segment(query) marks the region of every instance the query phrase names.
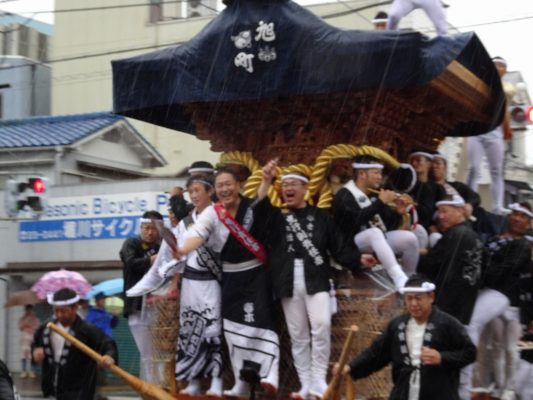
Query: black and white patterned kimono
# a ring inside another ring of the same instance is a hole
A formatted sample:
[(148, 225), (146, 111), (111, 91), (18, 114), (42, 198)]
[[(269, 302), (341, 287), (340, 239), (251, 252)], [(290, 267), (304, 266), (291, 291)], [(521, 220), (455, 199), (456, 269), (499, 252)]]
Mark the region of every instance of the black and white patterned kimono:
[[(95, 395), (97, 366), (96, 362), (65, 340), (54, 341), (51, 335), (59, 335), (52, 332), (44, 323), (35, 333), (32, 348), (43, 347), (45, 356), (42, 366), (42, 390), (44, 397), (53, 396), (58, 400), (93, 400)], [(75, 321), (68, 330), (70, 334), (102, 355), (110, 355), (118, 364), (118, 355), (116, 346), (113, 340), (97, 327), (84, 321), (77, 316)], [(64, 343), (61, 348), (54, 349), (54, 343)], [(56, 353), (61, 354), (56, 361)]]
[[(193, 237), (200, 237), (209, 240), (208, 244), (211, 249), (220, 254), (223, 268), (222, 281), (222, 314), (224, 335), (228, 346), (234, 374), (237, 380), (242, 368), (255, 370), (264, 382), (278, 387), (279, 339), (275, 329), (271, 283), (267, 269), (259, 260), (234, 237), (220, 220), (213, 206), (209, 206), (202, 213), (187, 235)], [(259, 202), (242, 197), (235, 218), (259, 243), (268, 243), (268, 237), (271, 227), (279, 210), (275, 209), (266, 198)]]
[(384, 332), (373, 342), (371, 346), (350, 363), (350, 374), (355, 379), (360, 379), (380, 370), (392, 362), (392, 377), (394, 386), (389, 399), (394, 400), (408, 400), (410, 385), (414, 374), (419, 374), (420, 383), (419, 400), (458, 400), (459, 372), (465, 366), (475, 361), (476, 355), (476, 349), (465, 329), (460, 322), (448, 314), (434, 307), (428, 320), (423, 338), (423, 345), (436, 350), (440, 353), (442, 361), (440, 365), (431, 366), (422, 364), (416, 368), (409, 355), (408, 341), (406, 329), (410, 318), (408, 314), (397, 317), (390, 322)]
[[(221, 307), (221, 288), (219, 280), (221, 270), (216, 253), (203, 246), (188, 255), (182, 274), (180, 297), (180, 326), (177, 350), (176, 371), (176, 380), (189, 380), (207, 377), (220, 377), (222, 373), (222, 357), (221, 352), (222, 330)], [(183, 245), (187, 231), (197, 219), (197, 214), (195, 209), (190, 216), (182, 219), (175, 230), (178, 246)]]

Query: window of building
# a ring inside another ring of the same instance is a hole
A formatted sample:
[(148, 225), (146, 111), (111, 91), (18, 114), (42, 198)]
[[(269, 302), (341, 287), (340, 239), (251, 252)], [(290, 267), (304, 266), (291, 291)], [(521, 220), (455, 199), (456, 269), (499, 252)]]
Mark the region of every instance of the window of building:
[(44, 34), (40, 33), (39, 32), (38, 39), (38, 60), (46, 62), (47, 61), (48, 53), (48, 36)]
[(30, 43), (30, 33), (29, 28), (23, 25), (19, 25), (18, 28), (19, 41), (18, 45), (19, 49), (18, 54), (22, 56), (29, 57), (31, 58), (31, 55), (29, 53)]
[(217, 0), (180, 0), (174, 1), (164, 0), (150, 0), (150, 13), (149, 18), (151, 23), (156, 23), (162, 21), (167, 21), (185, 18), (189, 18), (213, 16), (216, 15), (217, 5)]

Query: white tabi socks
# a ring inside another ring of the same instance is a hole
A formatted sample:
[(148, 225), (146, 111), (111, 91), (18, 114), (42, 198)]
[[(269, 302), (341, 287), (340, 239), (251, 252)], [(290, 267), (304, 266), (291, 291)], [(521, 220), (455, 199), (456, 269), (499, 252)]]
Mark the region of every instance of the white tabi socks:
[(201, 390), (200, 381), (199, 379), (193, 379), (191, 380), (190, 380), (186, 388), (180, 391), (180, 394), (184, 394), (193, 396), (201, 394)]
[(211, 383), (210, 387), (206, 393), (209, 396), (222, 397), (223, 393), (223, 381), (221, 377), (214, 377), (211, 379)]
[(232, 389), (224, 391), (224, 396), (248, 398), (250, 394), (250, 388), (248, 383), (240, 379), (236, 379), (235, 385), (234, 385)]

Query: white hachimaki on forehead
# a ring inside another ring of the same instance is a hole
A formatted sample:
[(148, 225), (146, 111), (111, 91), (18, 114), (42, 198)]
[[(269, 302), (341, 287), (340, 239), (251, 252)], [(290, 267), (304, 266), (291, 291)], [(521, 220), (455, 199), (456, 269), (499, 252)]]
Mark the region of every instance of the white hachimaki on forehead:
[(433, 160), (434, 156), (435, 155), (425, 151), (416, 151), (412, 153), (410, 153), (408, 158), (410, 159), (417, 156), (422, 156), (428, 158), (428, 159)]
[(215, 171), (214, 168), (200, 167), (192, 167), (194, 168), (189, 168), (188, 171), (189, 174), (199, 172), (213, 173)]
[(492, 58), (493, 63), (497, 63), (503, 65), (507, 67), (507, 62), (504, 58), (497, 56)]
[(214, 187), (212, 186), (214, 185), (206, 180), (199, 178), (194, 178), (189, 181), (189, 186), (195, 183), (198, 183), (203, 184), (210, 187)]
[(524, 214), (531, 218), (533, 218), (533, 212), (519, 204), (520, 203), (513, 203), (508, 206), (508, 207), (510, 210), (523, 213)]
[(433, 157), (433, 159), (441, 159), (445, 161), (446, 162), (447, 162), (447, 158), (444, 154), (440, 153), (436, 153), (432, 155)]
[(75, 296), (69, 299), (59, 300), (55, 300), (54, 298), (54, 294), (48, 294), (47, 297), (47, 301), (50, 305), (55, 306), (59, 306), (72, 305), (77, 303), (81, 300), (78, 294), (75, 294)]
[(282, 182), (289, 179), (294, 179), (302, 181), (300, 182), (308, 183), (309, 181), (310, 180), (306, 177), (298, 174), (294, 174), (291, 173), (281, 176), (281, 180)]
[(400, 294), (411, 293), (427, 293), (435, 291), (436, 287), (434, 283), (428, 282), (424, 282), (419, 286), (412, 286), (414, 287), (407, 286), (399, 289)]
[(457, 207), (461, 207), (465, 206), (465, 202), (463, 198), (459, 195), (454, 195), (449, 199), (443, 200), (436, 202), (436, 206), (447, 205), (455, 206)]
[(361, 163), (355, 162), (353, 163), (352, 164), (352, 168), (355, 169), (383, 169), (384, 167), (384, 165), (379, 163)]

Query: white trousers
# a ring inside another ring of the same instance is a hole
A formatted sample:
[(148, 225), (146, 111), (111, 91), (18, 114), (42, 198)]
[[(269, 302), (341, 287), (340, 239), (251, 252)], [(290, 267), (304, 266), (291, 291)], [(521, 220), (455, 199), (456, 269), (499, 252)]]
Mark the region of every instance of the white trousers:
[(294, 272), (293, 298), (282, 298), (282, 305), (291, 341), (294, 364), (302, 386), (308, 386), (312, 382), (326, 382), (326, 377), (330, 354), (330, 341), (331, 321), (330, 296), (328, 292), (321, 292), (308, 296), (305, 284), (304, 269), (303, 265), (295, 263)]
[(516, 347), (522, 333), (522, 328), (520, 322), (519, 308), (515, 307), (508, 307), (502, 315), (491, 322), (491, 326), (493, 343), (492, 345), (493, 349), (494, 375), (497, 386), (505, 390), (515, 390), (515, 378), (519, 360), (519, 353)]
[(503, 209), (504, 193), (504, 151), (505, 151), (502, 126), (499, 127), (490, 132), (478, 136), (468, 137), (467, 142), (468, 163), (469, 161), (467, 182), (468, 186), (473, 190), (477, 192), (481, 165), (483, 154), (486, 155), (489, 166), (491, 181), (490, 189), (492, 201), (492, 211), (498, 213)]
[(427, 230), (422, 226), (423, 225), (417, 224), (413, 232), (417, 238), (419, 246), (418, 245), (419, 249), (423, 249), (428, 248), (429, 244), (429, 236)]
[(524, 360), (520, 359), (518, 363), (516, 378), (515, 391), (518, 396), (518, 399), (523, 400), (529, 400), (533, 399), (533, 364), (530, 363)]
[(446, 35), (448, 31), (448, 27), (444, 10), (441, 4), (440, 0), (394, 0), (389, 11), (389, 15), (386, 29), (393, 30), (397, 30), (400, 20), (415, 9), (420, 8), (424, 10), (435, 27), (438, 35)]
[(134, 313), (128, 315), (128, 324), (133, 337), (140, 354), (140, 378), (149, 382), (154, 382), (153, 369), (153, 362), (152, 357), (153, 353), (152, 338), (148, 322), (143, 319), (141, 311)]
[(399, 264), (395, 255), (396, 254), (402, 259), (403, 269), (408, 275), (415, 273), (419, 258), (419, 246), (417, 237), (413, 232), (404, 230), (397, 230), (384, 233), (378, 228), (373, 227), (365, 230), (359, 233), (355, 236), (355, 242), (360, 251), (365, 252), (371, 251), (375, 253), (383, 266), (394, 280), (394, 276), (390, 274)]
[[(483, 289), (478, 294), (474, 308), (467, 331), (473, 343), (478, 347), (480, 342), (481, 335), (485, 327), (493, 320), (503, 314), (510, 304), (509, 299), (502, 293), (492, 289)], [(473, 365), (471, 364), (461, 370), (460, 395), (462, 400), (470, 399), (470, 394), (472, 383)]]

